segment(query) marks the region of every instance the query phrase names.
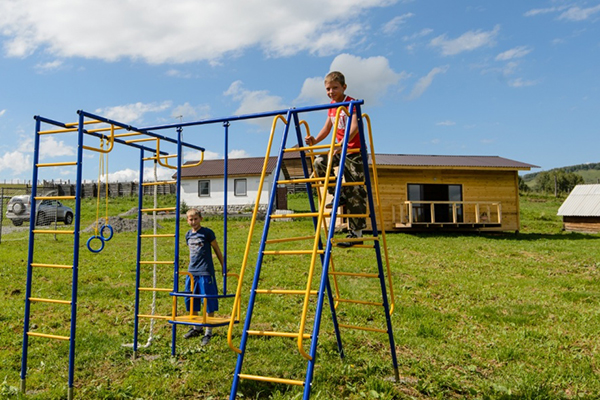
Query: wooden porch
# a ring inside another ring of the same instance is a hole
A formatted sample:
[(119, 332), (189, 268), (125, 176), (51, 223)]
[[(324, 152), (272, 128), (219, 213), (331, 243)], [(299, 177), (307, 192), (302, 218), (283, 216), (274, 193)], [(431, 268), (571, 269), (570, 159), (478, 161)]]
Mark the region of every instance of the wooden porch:
[(392, 206), (392, 219), (394, 228), (402, 229), (413, 228), (477, 228), (500, 227), (502, 224), (502, 206), (500, 202), (472, 201), (405, 201), (404, 203)]

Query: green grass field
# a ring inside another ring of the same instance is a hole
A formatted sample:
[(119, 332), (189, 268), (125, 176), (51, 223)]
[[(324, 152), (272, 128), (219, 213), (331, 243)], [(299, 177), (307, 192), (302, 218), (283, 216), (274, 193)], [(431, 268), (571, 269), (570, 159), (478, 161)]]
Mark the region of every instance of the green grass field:
[[(395, 309), (392, 318), (401, 379), (394, 383), (389, 344), (385, 334), (343, 329), (342, 338), (346, 357), (342, 361), (338, 354), (328, 306), (324, 310), (312, 399), (598, 399), (600, 391), (600, 357), (597, 350), (600, 327), (600, 293), (598, 289), (600, 265), (600, 236), (561, 232), (561, 219), (555, 215), (561, 200), (534, 195), (521, 198), (521, 230), (519, 234), (387, 234), (394, 283)], [(132, 342), (135, 284), (135, 233), (118, 233), (98, 255), (84, 250), (88, 234), (82, 235), (79, 286), (75, 382), (76, 399), (228, 399), (236, 357), (228, 347), (224, 328), (218, 328), (209, 346), (201, 347), (199, 338), (183, 340), (184, 327), (178, 327), (177, 356), (171, 357), (171, 325), (159, 320), (154, 328), (155, 341), (132, 359), (132, 350), (121, 345)], [(0, 399), (66, 399), (68, 343), (36, 337), (30, 339), (27, 396), (18, 394), (27, 254), (27, 231), (2, 235), (0, 279)], [(302, 379), (306, 366), (292, 339), (251, 338), (243, 372)], [(257, 329), (295, 330), (301, 305), (296, 298), (268, 297), (258, 299), (253, 320)], [(260, 287), (304, 288), (308, 266), (306, 256), (266, 257)], [(68, 336), (69, 306), (35, 304), (32, 313), (32, 330)], [(37, 269), (33, 296), (67, 299), (70, 295), (70, 272)], [(302, 399), (300, 387), (242, 380), (239, 389), (240, 399)], [(62, 235), (38, 235), (35, 262), (70, 263), (72, 258), (71, 241)], [(229, 267), (234, 272), (239, 271), (249, 226), (248, 219), (231, 219), (228, 231)], [(342, 304), (338, 310), (340, 319), (359, 325), (383, 326), (380, 308)], [(355, 271), (372, 265), (375, 256), (367, 249), (336, 249), (333, 255), (336, 268)], [(363, 278), (340, 279), (340, 290), (349, 296), (376, 301), (379, 289)], [(313, 229), (309, 221), (280, 222), (272, 223), (272, 237), (303, 236)], [(109, 214), (114, 216), (138, 204), (134, 199), (111, 199)], [(82, 228), (94, 222), (96, 204), (87, 199), (84, 204)], [(203, 221), (222, 238), (224, 219), (215, 217)], [(243, 292), (248, 293), (257, 251), (254, 246)], [(290, 200), (290, 209), (307, 210), (307, 200), (298, 195)], [(149, 331), (149, 320), (141, 320), (140, 344), (145, 344)], [(158, 301), (159, 313), (170, 313), (170, 299), (166, 296)], [(171, 285), (172, 273), (168, 267), (157, 275), (167, 285)], [(172, 232), (175, 219), (163, 219), (160, 232)], [(163, 243), (160, 259), (173, 257), (173, 250)], [(145, 258), (153, 256), (150, 242), (142, 248)], [(230, 313), (231, 302), (221, 301), (221, 312)], [(233, 342), (239, 345), (241, 327), (235, 328)], [(187, 254), (183, 245), (180, 257), (184, 267)], [(141, 298), (149, 313), (150, 296)], [(151, 285), (151, 271), (144, 278), (144, 285)], [(259, 223), (255, 237), (260, 237), (263, 223)], [(188, 230), (184, 221), (180, 232)]]

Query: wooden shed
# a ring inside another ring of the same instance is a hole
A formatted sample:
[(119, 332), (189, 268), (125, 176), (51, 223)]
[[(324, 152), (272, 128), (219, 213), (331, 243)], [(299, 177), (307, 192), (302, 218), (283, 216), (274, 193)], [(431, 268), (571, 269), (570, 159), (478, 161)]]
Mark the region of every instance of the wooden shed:
[[(387, 231), (444, 230), (479, 231), (516, 231), (520, 230), (518, 175), (519, 171), (528, 171), (538, 166), (495, 156), (453, 156), (431, 155), (375, 154), (384, 224), (377, 220), (378, 228), (384, 226)], [(288, 158), (285, 162), (290, 175), (295, 176), (301, 172), (299, 159)], [(342, 228), (346, 221), (337, 221), (336, 226)], [(373, 182), (372, 168), (370, 178)]]
[(576, 186), (563, 203), (556, 214), (563, 217), (563, 229), (567, 231), (586, 233), (600, 233), (600, 184), (584, 184)]

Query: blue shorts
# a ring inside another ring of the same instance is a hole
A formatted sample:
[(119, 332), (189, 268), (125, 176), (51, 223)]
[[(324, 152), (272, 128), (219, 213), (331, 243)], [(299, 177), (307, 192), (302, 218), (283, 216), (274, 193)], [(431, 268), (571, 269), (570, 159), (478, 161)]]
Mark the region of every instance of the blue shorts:
[[(191, 288), (191, 281), (188, 274), (185, 281), (185, 292), (196, 294), (214, 295), (218, 295), (218, 291), (216, 283), (215, 277), (202, 275), (198, 276), (194, 276), (194, 289), (192, 293)], [(207, 308), (206, 312), (209, 314), (215, 311), (218, 311), (218, 298), (206, 298), (207, 304)], [(193, 300), (193, 308), (196, 312), (200, 311), (205, 299), (195, 297)], [(186, 310), (190, 312), (190, 297), (185, 297)]]

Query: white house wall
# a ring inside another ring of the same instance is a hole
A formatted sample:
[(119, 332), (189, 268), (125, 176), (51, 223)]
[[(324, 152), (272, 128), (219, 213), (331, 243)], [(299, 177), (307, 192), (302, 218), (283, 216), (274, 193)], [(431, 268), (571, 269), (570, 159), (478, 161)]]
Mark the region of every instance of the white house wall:
[[(201, 179), (194, 178), (192, 179), (182, 179), (181, 184), (181, 200), (188, 206), (224, 206), (224, 178)], [(254, 176), (250, 177), (244, 177), (228, 178), (228, 196), (227, 200), (229, 206), (237, 206), (244, 205), (253, 206), (257, 197), (260, 180), (260, 176)], [(260, 201), (260, 205), (267, 205), (269, 200), (272, 184), (272, 175), (266, 177), (264, 182)], [(243, 179), (245, 178), (247, 182), (247, 192), (246, 196), (234, 196), (234, 179)], [(198, 197), (198, 180), (210, 180), (210, 196), (202, 197)]]

